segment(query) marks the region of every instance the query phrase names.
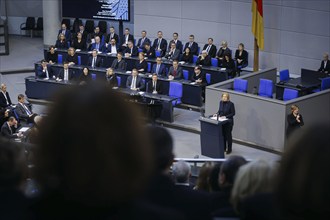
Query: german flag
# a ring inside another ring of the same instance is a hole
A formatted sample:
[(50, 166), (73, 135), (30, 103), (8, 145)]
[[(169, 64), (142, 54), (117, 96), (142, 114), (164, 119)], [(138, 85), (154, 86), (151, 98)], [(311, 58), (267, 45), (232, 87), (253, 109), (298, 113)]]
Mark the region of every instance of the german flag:
[(252, 0), (252, 33), (253, 33), (255, 38), (257, 41), (258, 46), (262, 51), (264, 48), (264, 31), (263, 12), (263, 4), (262, 0)]

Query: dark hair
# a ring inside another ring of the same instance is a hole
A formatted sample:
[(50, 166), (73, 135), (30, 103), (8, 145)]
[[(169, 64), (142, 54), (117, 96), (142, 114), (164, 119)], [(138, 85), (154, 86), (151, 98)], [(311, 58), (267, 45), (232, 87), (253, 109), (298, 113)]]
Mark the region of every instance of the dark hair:
[(68, 63), (70, 62), (66, 61), (62, 64), (70, 64)]
[(243, 50), (244, 48), (244, 44), (243, 43), (239, 43), (239, 46), (242, 46)]
[(175, 34), (175, 35), (179, 36), (177, 32), (174, 32), (173, 35)]
[(130, 29), (128, 28), (126, 28), (124, 29), (130, 31)]
[(232, 155), (234, 156), (231, 156), (222, 163), (220, 171), (220, 176), (221, 174), (225, 175), (225, 180), (227, 184), (232, 185), (234, 184), (234, 182), (236, 175), (238, 171), (241, 166), (247, 163), (247, 162), (244, 157), (236, 155)]
[(43, 59), (42, 58), (41, 63), (47, 62), (45, 59)]
[(11, 116), (8, 118), (8, 121), (13, 122), (11, 121), (15, 120), (15, 117)]
[(123, 55), (122, 52), (118, 52), (117, 55), (121, 55), (122, 56)]
[(202, 67), (199, 65), (195, 66), (195, 69), (202, 70)]
[(85, 66), (86, 67), (83, 67), (82, 71), (85, 69), (87, 69), (89, 74), (89, 68)]
[(150, 46), (150, 43), (148, 41), (146, 44), (145, 42), (145, 46), (148, 45), (146, 46)]
[(49, 46), (49, 50), (56, 48), (54, 47), (56, 46), (53, 45)]
[(173, 64), (174, 62), (178, 63), (180, 61), (176, 60), (173, 60)]
[(213, 42), (213, 38), (208, 38), (208, 40), (212, 40)]
[(212, 162), (205, 162), (201, 168), (197, 179), (196, 185), (196, 189), (198, 190), (202, 190), (208, 192), (210, 191), (210, 183), (209, 185), (210, 174), (214, 165), (214, 163)]
[(192, 34), (188, 36), (194, 38), (194, 35)]
[(221, 163), (216, 163), (213, 167), (210, 173), (209, 183), (210, 185), (210, 190), (211, 192), (215, 192), (220, 191), (220, 188), (218, 183), (220, 167), (221, 167)]
[(23, 94), (19, 94), (18, 96), (18, 100), (20, 100), (25, 97)]

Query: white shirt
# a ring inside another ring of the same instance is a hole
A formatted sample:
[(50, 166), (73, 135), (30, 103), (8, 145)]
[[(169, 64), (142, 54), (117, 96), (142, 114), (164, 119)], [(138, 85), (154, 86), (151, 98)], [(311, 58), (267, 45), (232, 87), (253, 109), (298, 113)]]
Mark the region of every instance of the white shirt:
[(131, 89), (136, 89), (136, 76), (133, 76), (132, 78)]
[(6, 100), (6, 104), (9, 105), (9, 103), (5, 92), (1, 91), (3, 94)]
[(64, 72), (64, 81), (68, 81), (69, 80), (69, 76), (68, 69), (65, 69)]
[(96, 63), (96, 57), (93, 57), (92, 64), (93, 69), (94, 68)]
[(156, 88), (157, 82), (155, 81), (153, 81), (153, 89), (154, 87), (153, 92), (156, 92)]
[(111, 53), (113, 54), (117, 54), (117, 50), (116, 45), (111, 45)]
[(126, 35), (125, 38), (125, 44), (128, 44), (128, 39), (129, 35)]

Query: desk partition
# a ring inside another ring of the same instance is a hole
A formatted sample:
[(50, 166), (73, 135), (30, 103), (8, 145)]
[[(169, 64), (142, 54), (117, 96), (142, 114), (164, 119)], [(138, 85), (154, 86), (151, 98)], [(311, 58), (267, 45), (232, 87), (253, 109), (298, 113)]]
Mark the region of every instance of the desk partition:
[(228, 81), (212, 85), (206, 88), (206, 93), (205, 114), (210, 115), (214, 113), (218, 110), (220, 97), (223, 92), (229, 93), (231, 101), (235, 104), (236, 112), (234, 120), (233, 138), (254, 145), (279, 152), (283, 152), (286, 140), (286, 131), (287, 123), (286, 118), (290, 111), (290, 106), (295, 103), (300, 107), (300, 111), (303, 116), (306, 125), (321, 122), (325, 122), (330, 123), (330, 90), (327, 90), (297, 98), (286, 102), (272, 98), (266, 98), (251, 94), (254, 86), (259, 84), (259, 79), (264, 78), (276, 81), (276, 69), (268, 69), (266, 70), (257, 72), (245, 77), (239, 77), (248, 80), (249, 86), (248, 93), (237, 92), (232, 90), (233, 84), (233, 80)]

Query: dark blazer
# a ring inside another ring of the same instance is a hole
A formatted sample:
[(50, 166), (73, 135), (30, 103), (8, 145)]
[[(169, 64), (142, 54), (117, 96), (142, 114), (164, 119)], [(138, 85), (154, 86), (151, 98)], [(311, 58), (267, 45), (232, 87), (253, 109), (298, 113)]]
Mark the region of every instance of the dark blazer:
[[(139, 59), (137, 62), (136, 60), (135, 67), (139, 72), (148, 72), (148, 65), (146, 61), (147, 60), (144, 60), (140, 63)], [(139, 71), (140, 69), (144, 69), (143, 71)]]
[[(65, 35), (64, 33), (66, 41), (71, 41), (71, 31), (67, 29), (66, 28)], [(62, 30), (59, 30), (58, 35), (62, 33)]]
[[(156, 90), (158, 94), (163, 94), (162, 83), (160, 80), (157, 80), (156, 85)], [(148, 93), (152, 93), (154, 90), (153, 82), (152, 80), (148, 82), (147, 85), (148, 90), (147, 91)]]
[(118, 80), (116, 74), (112, 74), (114, 75), (108, 76), (106, 74), (106, 78), (107, 84), (111, 87), (118, 87), (121, 85), (118, 85)]
[(158, 38), (154, 40), (153, 45), (153, 49), (154, 47), (156, 51), (157, 50), (159, 46), (160, 46), (161, 52), (162, 50), (161, 56), (164, 56), (166, 52), (167, 48), (167, 42), (163, 37), (161, 40), (160, 45), (159, 44), (158, 46), (158, 41), (159, 39)]
[(92, 78), (91, 74), (86, 75), (82, 74), (81, 74), (78, 80), (78, 84), (79, 83), (85, 82), (86, 84), (90, 82), (91, 80), (92, 82)]
[(177, 47), (173, 53), (170, 52), (170, 50), (166, 53), (165, 58), (173, 60), (179, 60), (179, 59), (181, 52)]
[(194, 82), (197, 80), (202, 79), (202, 82), (199, 84), (206, 84), (207, 83), (206, 80), (206, 76), (204, 72), (202, 72), (197, 76), (195, 72), (194, 71), (193, 77), (192, 75), (191, 81)]
[[(137, 76), (136, 81), (136, 88), (140, 90), (142, 90), (146, 87), (145, 86), (143, 82), (141, 77)], [(131, 88), (132, 80), (133, 79), (132, 76), (130, 76), (127, 78), (126, 85), (127, 88)]]
[(131, 57), (134, 57), (138, 55), (138, 48), (135, 46), (131, 47), (133, 48), (128, 48), (127, 46), (123, 53), (124, 54), (128, 53), (131, 54)]
[(66, 40), (62, 42), (59, 40), (57, 40), (55, 46), (56, 48), (61, 49), (68, 49), (68, 41), (66, 41)]
[(142, 38), (139, 39), (137, 45), (135, 45), (139, 48), (143, 49), (146, 43), (152, 44), (151, 43), (150, 39), (146, 37), (143, 42), (141, 46), (141, 44)]
[(1, 130), (1, 135), (4, 137), (10, 139), (19, 137), (16, 135), (18, 134), (14, 134), (16, 130), (17, 129), (13, 126), (9, 127), (8, 123), (6, 122), (2, 125)]
[(5, 93), (8, 101), (9, 105), (7, 105), (6, 99), (2, 91), (0, 91), (0, 107), (5, 108), (11, 105), (12, 103), (8, 92)]
[[(183, 72), (182, 67), (179, 66), (177, 69), (176, 76), (175, 75), (174, 79), (178, 80), (182, 79)], [(173, 77), (174, 75), (174, 68), (175, 67), (171, 66), (168, 73), (168, 76), (172, 75)]]
[[(105, 44), (102, 44), (102, 42), (99, 43), (98, 51), (105, 52), (106, 50)], [(92, 43), (89, 50), (91, 51), (97, 48), (97, 47), (96, 43)]]
[(156, 72), (157, 68), (157, 63), (155, 63), (152, 68), (152, 73), (156, 73), (158, 76), (166, 76), (166, 68), (165, 64), (161, 63), (159, 68), (158, 73)]
[(68, 62), (72, 62), (76, 64), (78, 64), (78, 58), (77, 54), (72, 55), (74, 56), (67, 55), (66, 58), (66, 60), (64, 61)]
[[(37, 71), (37, 77), (40, 78), (45, 78), (47, 77), (46, 70), (45, 72), (42, 66), (38, 66)], [(47, 68), (49, 79), (52, 75), (49, 67), (47, 65)]]
[(298, 129), (304, 125), (304, 123), (303, 118), (301, 114), (299, 114), (300, 116), (300, 121), (302, 122), (298, 123), (296, 120), (296, 119), (292, 113), (288, 115), (287, 118), (288, 127), (287, 128), (287, 136), (288, 136), (294, 131)]
[[(109, 53), (113, 53), (112, 50), (112, 45), (110, 44), (109, 43), (106, 49), (106, 52)], [(119, 51), (119, 49), (117, 45), (116, 44), (116, 48), (117, 54)]]
[(248, 65), (248, 54), (246, 50), (243, 50), (241, 56), (239, 54), (239, 50), (236, 50), (235, 55), (235, 59), (238, 60), (236, 59), (241, 59), (242, 61), (242, 63), (240, 64), (237, 65), (246, 66)]
[(330, 70), (330, 60), (327, 61), (326, 66), (325, 68), (324, 66), (324, 62), (326, 61), (322, 60), (321, 63), (321, 65), (318, 71), (322, 72), (326, 72), (326, 70), (329, 74)]
[(56, 63), (58, 62), (58, 52), (56, 51), (55, 50), (54, 54), (52, 54), (49, 52), (47, 52), (46, 59), (47, 62), (53, 61), (51, 62)]
[(119, 63), (118, 60), (119, 59), (115, 59), (112, 63), (111, 68), (120, 70), (124, 70), (124, 71), (126, 70), (126, 66), (127, 66), (126, 62), (123, 58)]
[[(84, 41), (87, 42), (87, 40), (88, 34), (86, 30), (85, 29), (82, 33), (82, 39), (86, 40)], [(76, 35), (77, 37), (77, 33), (81, 31), (79, 31), (76, 33)]]
[(117, 46), (119, 43), (119, 38), (118, 34), (114, 33), (113, 37), (111, 38), (111, 34), (109, 33), (106, 37), (106, 38), (105, 42), (108, 43), (112, 40), (111, 39), (115, 39), (116, 41)]
[(193, 53), (190, 52), (189, 55), (185, 55), (187, 54), (185, 53), (184, 52), (181, 58), (181, 61), (183, 61), (187, 63), (193, 63)]
[(211, 57), (212, 56), (208, 55), (203, 59), (205, 60), (201, 60), (201, 56), (199, 56), (196, 62), (196, 65), (209, 66), (211, 66)]
[[(179, 40), (177, 40), (176, 45), (176, 50), (177, 48), (180, 52), (181, 53), (182, 53), (183, 45), (181, 41)], [(172, 40), (169, 42), (168, 49), (169, 50), (170, 50), (172, 42), (174, 42), (174, 40)]]
[[(131, 34), (129, 34), (128, 39), (128, 41), (132, 41), (134, 45), (134, 36)], [(120, 44), (124, 44), (125, 43), (125, 39), (127, 38), (125, 38), (126, 36), (127, 35), (123, 35), (123, 42)]]
[[(68, 76), (69, 80), (73, 79), (74, 73), (73, 75), (73, 70), (72, 69), (68, 69)], [(64, 80), (64, 69), (62, 68), (59, 72), (58, 78)]]
[(234, 77), (236, 70), (235, 63), (233, 59), (230, 59), (228, 63), (226, 60), (223, 60), (222, 65), (223, 68), (226, 68), (226, 72), (233, 77)]
[[(194, 55), (198, 55), (198, 44), (195, 42), (193, 42), (190, 48), (191, 53)], [(190, 42), (187, 42), (185, 45), (183, 52), (184, 52), (187, 47), (189, 47)]]
[[(29, 116), (26, 111), (24, 107), (20, 104), (22, 103), (19, 103), (17, 104), (15, 109), (17, 114), (20, 120), (21, 119), (28, 119), (29, 117)], [(30, 106), (25, 103), (24, 104), (30, 111), (32, 115), (33, 113), (31, 109)]]
[[(102, 58), (98, 56), (97, 55), (96, 62), (95, 66), (97, 67), (101, 67), (102, 65)], [(93, 60), (93, 56), (90, 56), (88, 60), (88, 64), (87, 65), (91, 67), (92, 65)]]
[[(208, 54), (211, 58), (215, 58), (217, 50), (216, 46), (212, 44), (210, 49), (208, 53)], [(205, 49), (207, 48), (209, 44), (205, 44), (203, 48), (203, 50), (207, 50)]]
[(218, 51), (216, 56), (220, 58), (224, 58), (225, 53), (226, 54), (230, 54), (231, 57), (231, 51), (228, 47), (225, 49), (224, 49), (221, 47)]
[(86, 41), (83, 37), (79, 43), (77, 38), (76, 37), (72, 43), (72, 47), (76, 48), (74, 49), (86, 50), (87, 48), (87, 46)]
[(147, 51), (144, 47), (143, 52), (145, 55), (145, 57), (150, 58), (155, 58), (156, 57), (155, 53), (155, 49), (153, 47), (149, 47), (151, 48)]
[(233, 102), (229, 101), (226, 102), (220, 101), (219, 105), (219, 109), (217, 113), (220, 116), (218, 117), (224, 116), (229, 119), (228, 122), (234, 124), (234, 118), (233, 118), (235, 114), (235, 107)]

